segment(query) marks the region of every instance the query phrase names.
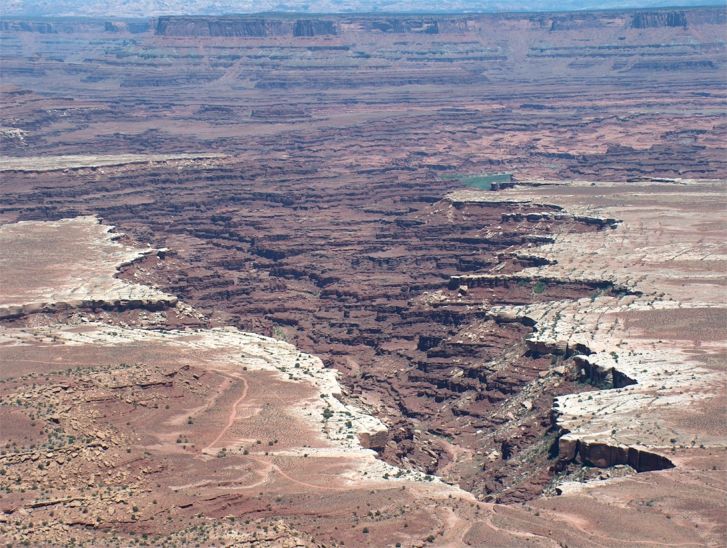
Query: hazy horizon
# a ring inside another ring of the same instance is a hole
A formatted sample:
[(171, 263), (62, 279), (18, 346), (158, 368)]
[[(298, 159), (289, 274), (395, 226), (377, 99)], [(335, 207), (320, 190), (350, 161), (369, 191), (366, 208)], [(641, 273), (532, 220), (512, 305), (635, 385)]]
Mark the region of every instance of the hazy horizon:
[(312, 0), (305, 1), (253, 0), (100, 0), (8, 0), (0, 12), (0, 16), (93, 16), (116, 17), (172, 15), (212, 15), (268, 13), (308, 13), (331, 14), (380, 13), (431, 13), (581, 11), (619, 9), (649, 9), (678, 7), (723, 6), (724, 2), (717, 0), (619, 0), (585, 1), (567, 0), (528, 0), (514, 1), (480, 0)]

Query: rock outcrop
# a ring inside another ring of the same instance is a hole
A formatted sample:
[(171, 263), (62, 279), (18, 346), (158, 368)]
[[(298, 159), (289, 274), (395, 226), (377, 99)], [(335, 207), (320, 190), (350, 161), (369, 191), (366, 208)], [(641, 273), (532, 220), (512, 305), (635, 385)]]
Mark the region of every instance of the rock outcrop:
[(687, 14), (683, 11), (663, 11), (659, 12), (656, 11), (652, 12), (639, 12), (633, 15), (631, 26), (633, 28), (640, 29), (666, 27), (687, 27)]
[(298, 37), (308, 37), (334, 35), (337, 35), (337, 28), (334, 21), (326, 20), (318, 20), (300, 19), (295, 22), (293, 29), (293, 36)]
[[(694, 211), (718, 206), (719, 182), (664, 183), (648, 217), (624, 208), (618, 228), (584, 236), (562, 233), (539, 251), (545, 263), (525, 270), (513, 278), (530, 275), (537, 280), (569, 273), (570, 282), (594, 283), (592, 276), (600, 271), (604, 283), (621, 285), (625, 290), (609, 296), (603, 291), (576, 301), (562, 301), (512, 308), (496, 307), (493, 312), (519, 315), (535, 324), (534, 333), (527, 338), (530, 351), (571, 357), (572, 366), (581, 379), (600, 389), (595, 393), (558, 396), (553, 407), (553, 421), (561, 431), (557, 449), (562, 462), (574, 461), (597, 467), (627, 465), (639, 472), (669, 469), (676, 465), (673, 455), (695, 448), (699, 439), (708, 436), (716, 446), (723, 447), (727, 441), (713, 430), (709, 434), (693, 425), (708, 419), (685, 419), (689, 415), (709, 414), (719, 398), (721, 372), (711, 371), (693, 358), (691, 337), (703, 338), (703, 327), (685, 325), (686, 318), (717, 317), (726, 305), (716, 289), (714, 274), (727, 259), (727, 253), (720, 241), (719, 230), (695, 228), (694, 214), (680, 210), (686, 193), (692, 198)], [(568, 198), (559, 198), (561, 185), (554, 182), (549, 196), (560, 206), (569, 205), (572, 213), (613, 215), (617, 210), (610, 205), (610, 198), (628, 193), (636, 203), (645, 187), (603, 183), (595, 190), (587, 183), (570, 184)], [(549, 195), (548, 188), (541, 186), (502, 192), (515, 201), (528, 196), (537, 202)], [(653, 230), (669, 217), (669, 233), (653, 238)], [(679, 321), (691, 335), (672, 331), (669, 325)], [(491, 194), (468, 194), (470, 201), (491, 200)], [(706, 343), (712, 356), (719, 352), (723, 343)], [(693, 265), (699, 255), (711, 258), (697, 269)], [(479, 283), (498, 283), (498, 275), (489, 275)], [(648, 253), (642, 253), (642, 242), (648, 241)], [(624, 234), (618, 245), (613, 238), (620, 232)], [(652, 317), (651, 323), (644, 323), (643, 317)], [(464, 192), (455, 198), (464, 202)], [(477, 281), (467, 280), (468, 288)]]
[(52, 313), (74, 309), (101, 309), (121, 311), (140, 308), (153, 311), (175, 306), (177, 297), (143, 285), (130, 283), (116, 278), (117, 270), (157, 251), (152, 249), (143, 250), (133, 249), (120, 244), (111, 227), (101, 225), (96, 217), (89, 216), (46, 223), (28, 222), (0, 226), (0, 241), (5, 251), (0, 261), (0, 285), (4, 288), (0, 301), (0, 320), (41, 312)]

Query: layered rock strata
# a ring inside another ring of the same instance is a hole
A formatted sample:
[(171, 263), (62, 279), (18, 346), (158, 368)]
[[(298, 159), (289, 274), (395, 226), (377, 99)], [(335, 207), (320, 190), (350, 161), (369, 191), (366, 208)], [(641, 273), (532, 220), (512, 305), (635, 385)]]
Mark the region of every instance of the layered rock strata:
[[(601, 467), (627, 464), (639, 471), (670, 468), (694, 448), (723, 450), (727, 441), (710, 425), (711, 415), (724, 398), (725, 373), (718, 363), (724, 349), (725, 302), (721, 288), (727, 252), (723, 242), (724, 225), (703, 219), (724, 207), (724, 182), (684, 181), (678, 184), (640, 185), (573, 183), (569, 185), (556, 184), (505, 191), (501, 194), (516, 199), (547, 200), (575, 212), (608, 216), (618, 214), (622, 221), (616, 230), (584, 236), (563, 233), (537, 252), (544, 264), (520, 272), (549, 285), (562, 276), (588, 284), (598, 276), (604, 285), (621, 285), (629, 290), (607, 296), (599, 292), (586, 299), (547, 303), (507, 309), (495, 308), (492, 313), (526, 318), (537, 327), (528, 340), (530, 347), (562, 353), (570, 348), (580, 375), (605, 390), (586, 395), (559, 396), (554, 405), (554, 417), (562, 432), (559, 441), (559, 458)], [(491, 200), (490, 194), (459, 193), (455, 199), (463, 201)], [(630, 207), (617, 206), (624, 199)]]

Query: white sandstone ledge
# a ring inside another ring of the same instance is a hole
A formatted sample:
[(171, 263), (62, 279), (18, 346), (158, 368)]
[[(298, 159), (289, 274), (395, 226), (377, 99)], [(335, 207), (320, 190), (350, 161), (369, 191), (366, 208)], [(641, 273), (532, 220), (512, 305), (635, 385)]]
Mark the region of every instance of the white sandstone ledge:
[(0, 226), (0, 248), (4, 251), (0, 256), (0, 319), (40, 312), (54, 312), (75, 308), (93, 308), (116, 309), (143, 308), (158, 310), (177, 304), (177, 298), (151, 287), (127, 282), (116, 277), (120, 269), (146, 256), (160, 251), (151, 248), (139, 249), (118, 243), (119, 235), (113, 232), (114, 227), (101, 224), (96, 216), (83, 216), (57, 221), (26, 221)]
[(696, 201), (692, 211), (685, 211), (685, 185), (703, 202), (719, 201), (722, 187), (714, 182), (679, 181), (679, 190), (661, 187), (657, 195), (625, 183), (593, 183), (589, 181), (566, 184), (541, 182), (538, 187), (491, 192), (461, 191), (447, 197), (452, 201), (536, 206), (549, 205), (551, 221), (570, 213), (570, 218), (604, 227), (596, 232), (554, 234), (552, 243), (509, 252), (538, 259), (542, 266), (526, 268), (516, 275), (490, 274), (458, 277), (451, 285), (493, 284), (532, 280), (554, 283), (609, 284), (623, 294), (611, 296), (595, 293), (591, 298), (545, 302), (528, 306), (493, 307), (489, 314), (502, 321), (521, 321), (535, 327), (527, 342), (532, 351), (571, 356), (582, 377), (604, 390), (557, 397), (552, 414), (562, 433), (558, 450), (564, 460), (578, 459), (600, 467), (628, 463), (640, 472), (672, 467), (671, 456), (677, 451), (692, 448), (727, 447), (727, 436), (689, 426), (689, 421), (700, 414), (701, 405), (714, 401), (726, 383), (724, 373), (702, 365), (698, 355), (718, 355), (726, 350), (724, 339), (692, 341), (679, 335), (649, 336), (649, 317), (666, 325), (725, 308), (722, 286), (727, 253), (722, 230), (700, 235), (701, 205)]

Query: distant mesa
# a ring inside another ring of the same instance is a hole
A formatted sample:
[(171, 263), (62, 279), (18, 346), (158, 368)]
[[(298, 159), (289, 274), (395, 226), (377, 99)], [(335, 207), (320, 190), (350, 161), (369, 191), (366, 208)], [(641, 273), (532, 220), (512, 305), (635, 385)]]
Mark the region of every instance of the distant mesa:
[(303, 36), (311, 37), (321, 35), (337, 35), (337, 30), (335, 25), (332, 21), (320, 20), (312, 20), (302, 19), (296, 21), (293, 31), (293, 35), (298, 37)]
[(687, 27), (687, 17), (684, 11), (672, 11), (668, 12), (639, 12), (634, 15), (631, 26), (638, 29), (648, 28), (669, 27)]
[(333, 35), (338, 34), (335, 22), (331, 20), (317, 19), (305, 19), (291, 20), (237, 16), (215, 17), (200, 17), (170, 16), (159, 18), (156, 24), (155, 33), (161, 36), (198, 36), (221, 37), (256, 37), (279, 36), (311, 37)]

